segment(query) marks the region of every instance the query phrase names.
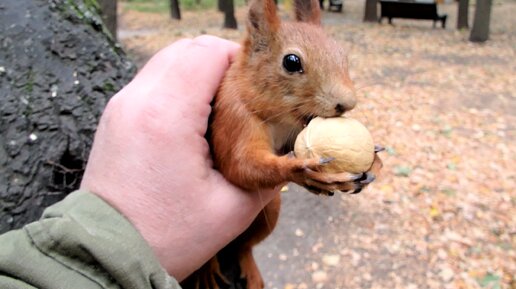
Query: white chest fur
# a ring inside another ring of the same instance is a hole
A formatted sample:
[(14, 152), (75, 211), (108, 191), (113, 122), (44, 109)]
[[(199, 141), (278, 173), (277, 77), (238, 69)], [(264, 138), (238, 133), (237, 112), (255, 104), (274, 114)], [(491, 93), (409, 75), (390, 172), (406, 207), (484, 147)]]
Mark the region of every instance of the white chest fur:
[(269, 123), (269, 131), (271, 136), (272, 142), (272, 146), (276, 152), (280, 152), (289, 142), (293, 145), (296, 137), (298, 135), (302, 128), (298, 126), (293, 126), (292, 124), (278, 123)]

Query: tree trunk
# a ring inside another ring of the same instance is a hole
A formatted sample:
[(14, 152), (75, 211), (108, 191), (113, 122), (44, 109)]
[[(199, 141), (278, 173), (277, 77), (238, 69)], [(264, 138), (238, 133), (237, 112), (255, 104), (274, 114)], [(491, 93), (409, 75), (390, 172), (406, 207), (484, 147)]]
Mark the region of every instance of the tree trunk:
[(219, 5), (222, 9), (224, 13), (224, 21), (223, 28), (233, 29), (237, 29), (237, 23), (234, 12), (234, 0), (219, 0)]
[(376, 0), (366, 0), (365, 3), (365, 10), (363, 22), (376, 22), (378, 21), (377, 10), (377, 5), (378, 1)]
[(470, 36), (469, 40), (473, 42), (485, 42), (489, 37), (490, 16), (491, 12), (492, 0), (477, 0), (474, 19), (473, 26)]
[(457, 29), (467, 29), (469, 26), (468, 22), (469, 6), (469, 0), (459, 0), (458, 5), (458, 12)]
[(101, 15), (104, 23), (114, 39), (117, 39), (117, 0), (98, 0), (102, 14)]
[(44, 208), (60, 200), (79, 187), (85, 165), (99, 118), (109, 98), (132, 78), (135, 68), (124, 53), (104, 31), (101, 19), (95, 2), (78, 0), (34, 0), (30, 1), (2, 1), (0, 5), (0, 42), (2, 46), (0, 56), (0, 233), (20, 227), (39, 218)]
[(172, 19), (175, 19), (180, 20), (181, 18), (180, 8), (179, 4), (179, 0), (170, 0), (170, 14)]

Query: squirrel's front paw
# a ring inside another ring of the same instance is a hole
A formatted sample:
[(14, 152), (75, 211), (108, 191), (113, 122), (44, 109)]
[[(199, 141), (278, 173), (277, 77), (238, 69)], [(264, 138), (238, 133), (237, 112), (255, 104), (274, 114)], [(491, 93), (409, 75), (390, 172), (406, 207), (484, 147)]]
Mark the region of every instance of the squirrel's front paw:
[[(355, 175), (348, 181), (340, 181), (332, 183), (320, 183), (320, 181), (312, 179), (306, 179), (304, 186), (307, 190), (315, 194), (321, 194), (325, 195), (332, 196), (336, 193), (343, 192), (348, 192), (351, 194), (357, 194), (361, 192), (367, 185), (374, 181), (376, 177), (370, 172)], [(332, 174), (325, 174), (328, 175), (334, 175)], [(342, 175), (341, 173), (336, 175)]]
[(322, 194), (332, 196), (336, 192), (348, 192), (352, 194), (360, 193), (363, 189), (365, 187), (375, 180), (382, 166), (382, 163), (379, 157), (375, 153), (375, 158), (371, 169), (367, 172), (356, 174), (344, 172), (345, 173), (327, 173), (321, 172), (320, 168), (331, 161), (331, 159), (307, 160), (309, 163), (314, 165), (314, 168), (307, 166), (303, 168), (303, 170), (294, 173), (292, 181), (304, 187), (311, 192), (315, 194)]
[(299, 184), (303, 186), (311, 192), (317, 194), (322, 194), (331, 196), (337, 192), (348, 192), (357, 193), (361, 191), (364, 186), (368, 184), (371, 180), (367, 177), (367, 173), (356, 174), (348, 173), (324, 173), (306, 169), (304, 172), (303, 181)]

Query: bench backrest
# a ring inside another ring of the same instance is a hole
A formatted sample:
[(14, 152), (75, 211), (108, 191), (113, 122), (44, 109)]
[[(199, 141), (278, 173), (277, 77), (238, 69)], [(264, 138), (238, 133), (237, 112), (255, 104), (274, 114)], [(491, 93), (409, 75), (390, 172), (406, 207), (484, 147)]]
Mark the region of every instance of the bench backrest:
[(425, 2), (403, 1), (390, 1), (380, 0), (381, 6), (381, 15), (387, 17), (407, 18), (430, 19), (434, 19), (438, 16), (437, 11), (437, 7), (436, 3)]

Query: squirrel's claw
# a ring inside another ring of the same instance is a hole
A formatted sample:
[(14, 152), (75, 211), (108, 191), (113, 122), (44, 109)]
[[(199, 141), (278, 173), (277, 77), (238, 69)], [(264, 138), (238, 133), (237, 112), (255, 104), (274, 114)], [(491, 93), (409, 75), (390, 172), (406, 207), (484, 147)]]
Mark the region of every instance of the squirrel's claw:
[(377, 153), (385, 150), (385, 148), (383, 146), (379, 145), (375, 145), (374, 148), (374, 152)]
[(355, 181), (355, 184), (356, 188), (349, 194), (356, 194), (360, 193), (363, 189), (365, 187), (369, 184), (373, 182), (376, 178), (376, 176), (371, 172), (367, 172), (362, 174), (361, 178), (360, 178)]
[(363, 188), (364, 187), (359, 187), (361, 188), (358, 188), (349, 194), (357, 194), (361, 192)]
[(306, 175), (302, 185), (311, 192), (318, 195), (322, 194), (325, 195), (332, 196), (336, 193), (344, 192), (348, 192), (351, 194), (358, 194), (368, 185), (373, 182), (376, 178), (375, 174), (371, 172), (367, 172), (358, 174), (351, 174), (347, 173), (341, 174), (329, 174), (313, 171), (309, 169), (305, 169), (305, 173)]
[(304, 188), (311, 192), (312, 193), (318, 195), (322, 193), (324, 191), (314, 186), (304, 185)]
[(332, 191), (324, 190), (320, 189), (314, 186), (306, 185), (303, 187), (308, 190), (310, 192), (317, 195), (325, 195), (330, 197), (335, 195), (335, 193), (342, 193), (342, 191), (338, 190), (330, 190)]
[(333, 157), (326, 157), (328, 158), (321, 157), (319, 161), (320, 164), (323, 165), (330, 163), (332, 161), (336, 159)]
[(376, 177), (373, 173), (369, 172), (365, 173), (364, 172), (364, 177), (360, 179), (359, 180), (360, 184), (366, 185), (372, 183), (376, 178)]

